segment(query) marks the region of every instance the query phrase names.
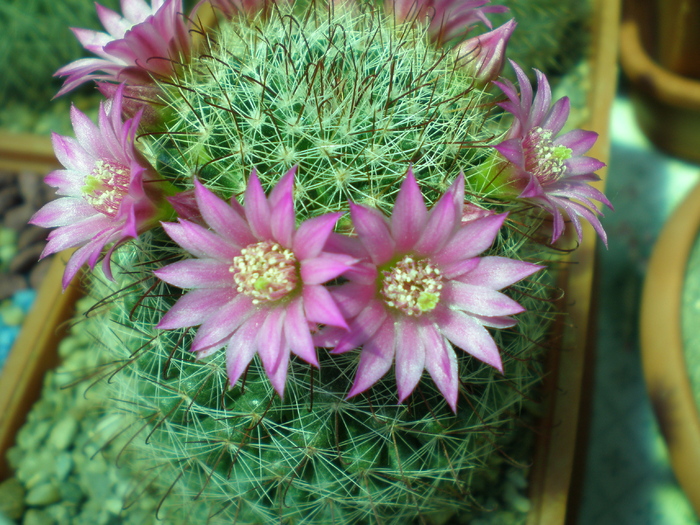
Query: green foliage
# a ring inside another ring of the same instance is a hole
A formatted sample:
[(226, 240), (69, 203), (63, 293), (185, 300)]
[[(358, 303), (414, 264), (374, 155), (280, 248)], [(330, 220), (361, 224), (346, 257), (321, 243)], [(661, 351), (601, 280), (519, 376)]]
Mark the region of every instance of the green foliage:
[[(97, 30), (101, 28), (95, 12), (94, 2), (86, 0), (6, 0), (0, 3), (0, 18), (3, 37), (0, 41), (0, 67), (3, 72), (0, 82), (0, 101), (4, 106), (9, 100), (22, 101), (45, 109), (62, 83), (61, 79), (51, 79), (56, 70), (83, 55), (88, 56), (68, 27), (79, 27)], [(101, 4), (118, 10), (119, 0), (105, 0)]]

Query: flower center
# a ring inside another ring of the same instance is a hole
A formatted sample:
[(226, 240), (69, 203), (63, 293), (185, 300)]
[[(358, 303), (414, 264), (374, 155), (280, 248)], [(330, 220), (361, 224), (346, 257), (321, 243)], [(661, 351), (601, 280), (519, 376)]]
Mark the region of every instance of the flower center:
[(285, 296), (297, 286), (297, 262), (292, 251), (283, 247), (277, 243), (265, 241), (255, 244), (251, 244), (242, 250), (240, 255), (233, 258), (233, 263), (229, 270), (232, 274), (239, 293), (243, 293), (253, 298), (253, 304), (277, 300)]
[(389, 270), (382, 271), (383, 283), (381, 292), (385, 299), (388, 306), (395, 308), (410, 316), (418, 316), (433, 310), (439, 302), (443, 278), (439, 270), (427, 260), (414, 260), (410, 255), (406, 255)]
[(84, 186), (82, 188), (85, 200), (99, 212), (111, 217), (116, 217), (123, 198), (129, 192), (130, 176), (130, 170), (126, 166), (107, 160), (98, 160), (95, 164), (91, 173), (86, 177)]
[(572, 150), (562, 145), (555, 146), (552, 141), (552, 131), (536, 127), (529, 131), (523, 142), (523, 146), (525, 155), (525, 167), (527, 171), (533, 174), (542, 185), (560, 179), (566, 170), (565, 161), (572, 157)]

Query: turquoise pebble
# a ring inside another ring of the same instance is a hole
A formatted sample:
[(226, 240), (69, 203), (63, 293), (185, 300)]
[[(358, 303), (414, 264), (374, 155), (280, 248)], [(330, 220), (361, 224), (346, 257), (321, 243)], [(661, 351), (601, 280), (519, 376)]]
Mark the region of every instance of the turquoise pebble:
[(22, 309), (25, 314), (29, 311), (36, 297), (36, 291), (33, 289), (24, 289), (18, 291), (13, 295), (12, 299), (12, 303), (16, 306)]

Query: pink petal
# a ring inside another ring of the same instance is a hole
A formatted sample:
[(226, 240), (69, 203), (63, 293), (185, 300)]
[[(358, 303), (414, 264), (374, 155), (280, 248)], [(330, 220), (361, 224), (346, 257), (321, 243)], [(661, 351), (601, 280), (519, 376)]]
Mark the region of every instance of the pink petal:
[(226, 350), (226, 360), (227, 372), (230, 386), (233, 387), (244, 372), (255, 354), (256, 348), (255, 341), (266, 315), (266, 311), (259, 311), (244, 323), (232, 336)]
[(240, 250), (231, 245), (215, 233), (193, 223), (180, 218), (179, 223), (161, 223), (167, 234), (178, 244), (194, 256), (202, 258), (212, 258), (224, 263), (231, 264), (234, 257), (240, 255)]
[(451, 264), (445, 265), (441, 270), (444, 278), (449, 279), (453, 279), (466, 273), (471, 271), (478, 266), (482, 258), (475, 257), (470, 259), (459, 260)]
[(587, 131), (579, 129), (575, 129), (564, 134), (558, 137), (553, 141), (555, 145), (562, 145), (572, 150), (572, 156), (578, 156), (588, 152), (595, 143), (598, 137), (598, 133), (591, 131)]
[(270, 225), (271, 213), (267, 199), (254, 169), (249, 178), (245, 194), (245, 210), (248, 223), (254, 236), (260, 240), (269, 240), (273, 237)]
[[(62, 280), (62, 285), (64, 292), (80, 269), (87, 261), (90, 258), (96, 254), (99, 255), (104, 247), (105, 241), (104, 239), (100, 242), (99, 240), (91, 242), (82, 247), (72, 254), (66, 266)], [(44, 251), (46, 254), (46, 249)]]
[(191, 351), (198, 352), (206, 350), (210, 347), (216, 345), (221, 345), (224, 340), (228, 340), (241, 324), (247, 320), (256, 310), (250, 298), (242, 294), (238, 294), (235, 298), (217, 311), (202, 323), (196, 334), (191, 346)]
[(306, 285), (303, 289), (304, 308), (307, 320), (312, 322), (327, 325), (339, 327), (347, 329), (346, 321), (331, 294), (325, 287), (318, 285)]
[(461, 260), (468, 259), (476, 256), (489, 248), (493, 243), (508, 214), (503, 214), (493, 215), (472, 221), (462, 226), (452, 237), (447, 245), (435, 256), (433, 260), (442, 267), (455, 263)]
[(271, 212), (271, 228), (272, 238), (285, 247), (292, 248), (292, 240), (295, 229), (295, 217), (293, 195), (294, 176), (296, 171), (296, 165), (287, 172), (271, 191), (268, 201)]
[(431, 255), (441, 250), (455, 232), (455, 227), (461, 223), (461, 213), (457, 213), (452, 192), (447, 192), (440, 199), (431, 210), (429, 216), (418, 241), (413, 248), (415, 252), (422, 255)]
[(51, 227), (60, 227), (69, 225), (87, 218), (91, 216), (95, 216), (99, 213), (82, 198), (64, 197), (47, 203), (31, 217), (29, 223), (46, 228)]
[(230, 206), (203, 185), (196, 178), (194, 182), (195, 190), (195, 196), (199, 211), (206, 222), (215, 232), (235, 245), (241, 247), (245, 247), (258, 241), (253, 235), (245, 219)]
[(179, 299), (165, 314), (156, 327), (159, 329), (172, 329), (196, 326), (201, 324), (234, 299), (236, 292), (233, 290), (226, 290), (214, 291), (207, 289), (190, 291)]
[(543, 128), (548, 129), (555, 135), (560, 132), (562, 128), (565, 124), (570, 112), (570, 101), (568, 97), (562, 97), (554, 103), (548, 114), (540, 126)]
[(343, 212), (326, 214), (306, 220), (301, 223), (294, 236), (292, 247), (293, 252), (298, 260), (302, 260), (318, 256), (323, 249), (336, 223), (343, 214)]
[(154, 271), (155, 275), (162, 280), (180, 288), (186, 289), (191, 288), (207, 289), (218, 288), (229, 288), (233, 290), (235, 286), (233, 278), (233, 274), (229, 271), (230, 264), (222, 263), (217, 260), (211, 259), (188, 259), (171, 264)]
[(463, 310), (469, 313), (473, 313), (482, 316), (507, 316), (523, 312), (525, 309), (518, 303), (500, 292), (479, 286), (464, 283), (457, 281), (452, 281), (443, 288), (440, 301), (451, 308)]
[(493, 339), (487, 330), (472, 317), (463, 313), (443, 308), (435, 312), (435, 318), (439, 331), (454, 344), (466, 352), (503, 373), (502, 363), (499, 351)]
[(567, 160), (565, 164), (567, 169), (567, 174), (576, 175), (592, 173), (606, 166), (605, 164), (597, 159), (585, 156), (580, 156), (578, 157), (573, 157)]
[(107, 217), (101, 214), (97, 214), (82, 221), (61, 227), (51, 232), (48, 237), (48, 242), (43, 251), (42, 257), (48, 254), (56, 253), (65, 249), (75, 247), (92, 240), (99, 236), (103, 239), (102, 244), (108, 243), (109, 239), (103, 236), (112, 234), (119, 231), (120, 224), (115, 224)]
[(444, 337), (440, 334), (432, 324), (423, 324), (419, 326), (419, 336), (422, 340), (425, 350), (425, 367), (431, 377), (451, 408), (456, 413), (457, 400), (458, 396), (458, 368), (456, 356), (450, 345), (446, 344)]
[(368, 285), (352, 282), (348, 282), (340, 286), (332, 288), (330, 293), (337, 304), (340, 310), (347, 320), (356, 317), (368, 304), (376, 295), (377, 291), (377, 287), (376, 283)]
[(310, 285), (321, 284), (336, 278), (352, 267), (357, 260), (346, 255), (324, 252), (320, 256), (310, 259), (302, 260), (300, 264), (300, 274), (305, 285)]
[(381, 327), (376, 332), (375, 336), (363, 346), (355, 378), (352, 386), (346, 397), (350, 398), (368, 389), (386, 374), (391, 367), (394, 355), (394, 332), (393, 319), (387, 319)]
[(352, 221), (360, 239), (371, 259), (374, 264), (379, 265), (386, 263), (391, 259), (395, 252), (393, 239), (388, 226), (387, 220), (381, 212), (375, 209), (350, 203), (350, 209)]
[[(384, 305), (380, 300), (372, 300), (349, 325), (349, 331), (341, 340), (331, 353), (342, 353), (353, 349), (362, 345), (373, 337), (388, 315)], [(389, 316), (392, 323), (393, 319)]]
[(304, 314), (304, 302), (302, 298), (298, 298), (288, 305), (286, 317), (284, 325), (284, 332), (286, 340), (293, 353), (314, 366), (318, 367), (319, 365), (314, 345), (309, 328), (309, 323)]
[(286, 377), (286, 364), (288, 360), (289, 353), (287, 344), (284, 335), (284, 323), (287, 311), (283, 308), (269, 308), (266, 319), (260, 328), (256, 341), (258, 352), (263, 364), (266, 373), (270, 379), (276, 391), (282, 396), (284, 388), (284, 382), (280, 383), (280, 376), (276, 374), (280, 367), (284, 365), (284, 371)]
[(96, 159), (91, 155), (86, 152), (82, 146), (76, 139), (52, 133), (52, 141), (53, 149), (57, 159), (62, 165), (73, 173), (75, 178), (81, 180), (76, 180), (76, 184), (84, 185), (84, 175), (92, 172)]
[(399, 403), (403, 402), (413, 391), (420, 380), (425, 364), (426, 350), (418, 331), (416, 325), (412, 320), (402, 317), (398, 324), (395, 337), (396, 380), (399, 398)]
[(421, 192), (411, 169), (409, 168), (408, 173), (397, 196), (391, 219), (391, 234), (396, 244), (395, 249), (398, 253), (409, 251), (418, 240), (424, 228), (427, 215), (427, 209)]
[(456, 278), (463, 283), (487, 287), (495, 290), (499, 290), (511, 285), (531, 275), (544, 268), (543, 266), (508, 258), (495, 256), (477, 258), (478, 264), (472, 269)]

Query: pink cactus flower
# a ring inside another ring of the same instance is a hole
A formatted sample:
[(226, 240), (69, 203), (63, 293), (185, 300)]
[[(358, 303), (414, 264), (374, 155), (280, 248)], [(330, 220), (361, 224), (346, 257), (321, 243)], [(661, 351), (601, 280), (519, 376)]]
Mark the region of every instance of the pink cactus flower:
[(201, 359), (225, 347), (228, 378), (231, 386), (235, 385), (257, 352), (274, 389), (283, 397), (290, 352), (314, 366), (319, 366), (310, 330), (318, 323), (344, 329), (347, 325), (335, 302), (323, 284), (348, 270), (356, 260), (351, 256), (324, 252), (324, 244), (342, 213), (325, 214), (305, 221), (296, 229), (293, 197), (294, 167), (279, 182), (266, 198), (255, 171), (248, 180), (244, 207), (232, 198), (230, 206), (195, 180), (195, 196), (203, 219), (210, 229), (184, 219), (163, 225), (169, 236), (195, 258), (174, 263), (154, 272), (163, 281), (188, 290), (161, 319), (158, 328), (170, 329), (200, 325), (190, 349)]
[(500, 13), (505, 12), (509, 9), (504, 6), (489, 6), (490, 0), (384, 0), (385, 9), (387, 13), (395, 16), (398, 21), (428, 21), (428, 32), (438, 46), (455, 39), (464, 39), (478, 22), (483, 22), (489, 29), (493, 26), (486, 16), (487, 13)]
[(580, 243), (582, 236), (581, 217), (589, 222), (607, 246), (607, 236), (597, 216), (603, 214), (592, 201), (597, 201), (612, 209), (612, 205), (604, 194), (588, 184), (600, 178), (593, 172), (605, 166), (602, 161), (583, 155), (594, 145), (598, 133), (576, 129), (557, 137), (569, 116), (570, 104), (568, 97), (564, 97), (551, 104), (551, 91), (546, 76), (537, 69), (537, 95), (533, 97), (533, 91), (529, 80), (521, 68), (511, 61), (516, 73), (521, 91), (520, 97), (512, 81), (493, 82), (501, 89), (509, 100), (498, 104), (515, 117), (504, 141), (494, 148), (509, 162), (498, 177), (519, 193), (519, 197), (550, 212), (553, 218), (552, 244), (560, 237), (566, 228), (562, 212), (568, 216), (575, 229)]
[(465, 40), (455, 48), (463, 68), (474, 77), (478, 86), (482, 87), (499, 77), (505, 64), (507, 44), (517, 24), (513, 18), (510, 21), (495, 29), (484, 34)]
[(188, 59), (191, 49), (191, 41), (188, 27), (183, 16), (182, 0), (153, 0), (150, 8), (145, 0), (121, 0), (123, 16), (101, 5), (96, 3), (97, 14), (107, 32), (99, 32), (86, 29), (71, 28), (75, 35), (85, 49), (95, 54), (100, 58), (85, 58), (77, 60), (58, 70), (54, 76), (68, 77), (56, 96), (61, 95), (90, 80), (105, 80), (118, 83), (126, 82), (129, 86), (149, 86), (153, 84), (153, 77), (169, 78), (173, 76), (175, 64)]
[(45, 205), (31, 218), (30, 223), (43, 227), (57, 227), (48, 237), (49, 241), (41, 257), (69, 248), (80, 246), (68, 262), (63, 279), (64, 290), (84, 263), (93, 269), (106, 245), (113, 244), (104, 259), (104, 271), (111, 279), (110, 256), (116, 246), (158, 224), (166, 209), (155, 184), (145, 184), (155, 176), (133, 146), (141, 114), (122, 123), (122, 89), (119, 89), (111, 103), (101, 103), (99, 110), (99, 122), (97, 126), (75, 107), (71, 108), (71, 117), (76, 139), (53, 133), (52, 139), (56, 157), (65, 169), (53, 171), (44, 179), (47, 184), (56, 188), (61, 197)]
[(343, 275), (349, 281), (331, 291), (348, 323), (349, 330), (326, 329), (316, 340), (321, 346), (335, 346), (331, 353), (343, 353), (362, 346), (358, 369), (348, 397), (355, 396), (371, 387), (395, 364), (399, 403), (408, 398), (420, 379), (426, 369), (452, 409), (456, 411), (458, 392), (457, 359), (453, 345), (502, 372), (503, 368), (498, 348), (486, 327), (501, 328), (513, 326), (517, 322), (511, 316), (524, 311), (520, 304), (498, 291), (542, 269), (538, 265), (496, 256), (478, 257), (491, 246), (507, 214), (483, 214), (474, 220), (463, 222), (464, 180), (462, 174), (429, 212), (410, 169), (398, 195), (390, 220), (374, 209), (351, 203), (351, 215), (359, 243), (358, 253), (365, 253), (365, 259)]

